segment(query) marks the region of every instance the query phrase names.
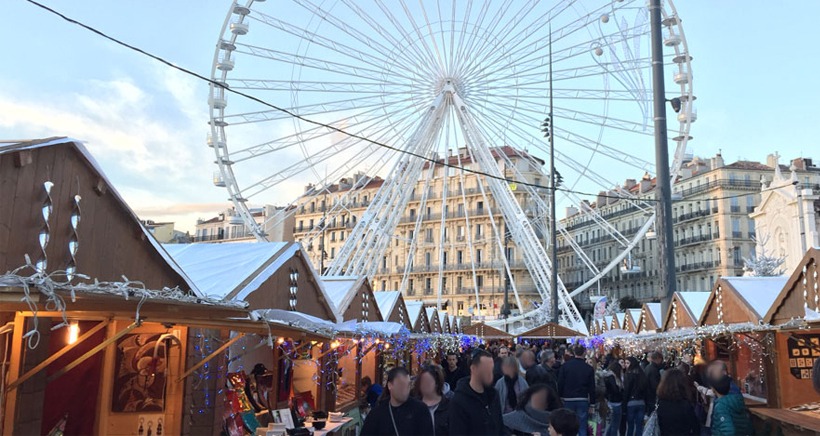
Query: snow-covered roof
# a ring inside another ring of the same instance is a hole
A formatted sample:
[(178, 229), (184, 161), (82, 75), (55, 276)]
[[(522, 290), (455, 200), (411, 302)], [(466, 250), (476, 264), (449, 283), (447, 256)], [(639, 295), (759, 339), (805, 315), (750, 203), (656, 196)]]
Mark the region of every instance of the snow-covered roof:
[(624, 312), (620, 312), (622, 313), (616, 313), (615, 316), (617, 317), (618, 323), (621, 329), (624, 329), (625, 327), (625, 321), (626, 313)]
[(203, 293), (208, 296), (224, 299), (242, 300), (273, 275), (283, 262), (293, 256), (300, 249), (298, 244), (282, 242), (241, 242), (229, 244), (213, 243), (178, 244), (165, 244), (164, 247), (194, 281)]
[(438, 312), (440, 324), (441, 325), (443, 330), (450, 330), (450, 325), (448, 313), (445, 311), (441, 311), (439, 312)]
[(647, 308), (648, 308), (650, 313), (659, 326), (662, 320), (661, 303), (646, 303)]
[[(431, 330), (433, 327), (434, 321), (439, 319), (438, 318), (438, 313), (436, 308), (434, 307), (427, 307), (425, 309), (427, 317), (430, 322), (431, 326)], [(439, 326), (443, 331), (443, 327), (441, 322), (439, 320)]]
[(207, 295), (199, 289), (196, 284), (167, 252), (148, 229), (142, 224), (139, 218), (117, 190), (103, 171), (101, 166), (85, 146), (82, 141), (67, 137), (57, 137), (46, 139), (40, 142), (35, 141), (30, 144), (21, 143), (7, 144), (0, 145), (0, 155), (9, 152), (14, 152), (22, 150), (30, 150), (68, 143), (72, 143), (74, 147), (99, 175), (105, 182), (109, 191), (119, 203), (121, 203), (130, 216), (140, 228), (147, 240), (157, 251), (163, 259), (186, 283), (186, 284), (195, 295), (202, 296)]
[(726, 280), (750, 306), (761, 319), (766, 314), (785, 285), (789, 277), (782, 276), (777, 277), (721, 277)]
[(339, 317), (343, 317), (344, 313), (352, 302), (361, 284), (363, 278), (358, 276), (323, 276), (321, 280), (323, 287), (327, 294)]
[(698, 321), (704, 310), (709, 298), (711, 292), (679, 292), (678, 294), (693, 316), (696, 322)]
[(327, 336), (331, 336), (338, 330), (338, 326), (334, 323), (323, 319), (300, 312), (277, 309), (265, 309), (263, 310), (257, 310), (253, 311), (253, 315), (272, 322), (288, 325), (322, 334)]
[(377, 321), (373, 322), (363, 322), (349, 321), (344, 323), (337, 325), (337, 330), (344, 333), (365, 334), (377, 334), (391, 336), (400, 333), (404, 326), (398, 323)]
[(610, 329), (612, 324), (612, 319), (614, 318), (610, 315), (605, 315), (604, 318), (604, 324), (606, 329)]
[(409, 319), (411, 320), (411, 324), (415, 325), (422, 313), (424, 308), (423, 303), (419, 301), (405, 301), (405, 306), (407, 307)]
[(398, 301), (401, 294), (399, 291), (379, 291), (373, 293), (376, 300), (377, 305), (384, 319), (388, 319)]
[(640, 319), (641, 313), (641, 309), (627, 309), (629, 313), (632, 320), (636, 327)]

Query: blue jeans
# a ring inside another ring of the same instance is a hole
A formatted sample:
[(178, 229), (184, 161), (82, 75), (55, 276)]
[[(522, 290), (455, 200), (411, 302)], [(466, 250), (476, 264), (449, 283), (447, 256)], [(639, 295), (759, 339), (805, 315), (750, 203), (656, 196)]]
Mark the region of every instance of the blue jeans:
[(588, 417), (590, 404), (588, 400), (564, 400), (564, 407), (574, 412), (578, 418), (580, 423), (578, 436), (587, 436)]
[(618, 436), (622, 414), (622, 403), (609, 403), (609, 409), (610, 411), (609, 416), (610, 418), (608, 426), (607, 425), (605, 436)]
[(643, 433), (643, 427), (646, 408), (645, 404), (640, 404), (638, 405), (631, 405), (627, 406), (627, 429), (626, 436), (641, 436)]

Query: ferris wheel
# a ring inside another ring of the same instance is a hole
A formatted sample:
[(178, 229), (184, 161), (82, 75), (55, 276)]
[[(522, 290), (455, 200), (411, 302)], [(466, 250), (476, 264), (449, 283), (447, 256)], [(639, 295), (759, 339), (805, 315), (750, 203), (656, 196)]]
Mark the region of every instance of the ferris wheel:
[[(296, 205), (326, 198), (329, 187), (359, 171), (367, 176), (348, 186), (349, 199), (373, 186), (369, 182), (379, 177), (382, 183), (326, 270), (327, 275), (374, 275), (400, 238), (407, 261), (401, 272), (400, 290), (406, 291), (414, 273), (411, 263), (426, 242), (435, 245), (434, 255), (441, 261), (444, 250), (457, 242), (445, 233), (445, 218), (464, 222), (467, 276), (477, 277), (472, 226), (483, 219), (506, 274), (521, 312), (515, 319), (530, 318), (549, 305), (551, 264), (548, 257), (549, 212), (548, 191), (540, 187), (550, 177), (542, 159), (551, 152), (540, 127), (546, 116), (552, 113), (556, 168), (564, 182), (555, 199), (559, 207), (584, 204), (584, 193), (606, 192), (644, 211), (648, 218), (634, 235), (623, 233), (594, 208), (580, 207), (602, 232), (617, 241), (619, 252), (604, 265), (583, 261), (591, 269), (585, 282), (568, 291), (559, 276), (559, 303), (562, 323), (585, 332), (584, 322), (571, 299), (629, 260), (631, 250), (654, 226), (654, 205), (618, 184), (626, 176), (654, 175), (649, 15), (645, 0), (535, 1), (408, 1), (300, 0), (268, 2), (250, 0), (232, 3), (222, 26), (213, 59), (208, 143), (216, 157), (215, 185), (226, 188), (240, 221), (260, 240), (268, 240), (265, 229), (300, 212)], [(671, 0), (662, 6), (667, 92), (679, 107), (668, 137), (675, 148), (670, 170), (674, 181), (682, 163), (695, 117), (690, 56), (680, 18)], [(306, 231), (303, 245), (322, 239), (328, 222), (349, 213), (349, 202), (340, 201), (326, 207), (323, 219)], [(441, 226), (423, 242), (419, 233), (397, 231), (401, 223), (419, 231), (430, 217), (423, 213), (407, 216), (409, 208), (421, 210), (438, 203)], [(250, 205), (268, 203), (291, 205), (260, 224), (253, 215)], [(513, 242), (527, 274), (513, 277), (503, 244)], [(495, 209), (489, 212), (468, 207), (457, 212), (448, 211), (448, 200), (470, 203), (468, 194)], [(556, 234), (583, 260), (590, 257), (560, 224)], [(519, 288), (533, 287), (541, 301), (528, 307), (521, 303)], [(427, 268), (439, 286), (446, 271)], [(253, 100), (230, 94), (230, 89), (253, 95)]]

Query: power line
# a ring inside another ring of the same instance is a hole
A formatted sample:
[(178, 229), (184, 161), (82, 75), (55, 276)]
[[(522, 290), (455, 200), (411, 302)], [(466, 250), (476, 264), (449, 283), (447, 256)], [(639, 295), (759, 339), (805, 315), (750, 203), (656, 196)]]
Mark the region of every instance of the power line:
[[(358, 134), (348, 132), (340, 128), (308, 118), (249, 94), (232, 89), (224, 84), (167, 60), (159, 56), (109, 35), (102, 31), (68, 16), (52, 8), (34, 0), (25, 1), (61, 18), (65, 21), (83, 28), (95, 34), (116, 44), (148, 57), (169, 67), (201, 80), (226, 91), (253, 101), (285, 114), (291, 117), (316, 126), (326, 128), (338, 133), (402, 154), (410, 156), (438, 165), (509, 183), (513, 183), (549, 191), (555, 191), (599, 198), (651, 202), (662, 201), (655, 198), (639, 198), (587, 192), (557, 187), (544, 186), (526, 181), (512, 180), (463, 166), (451, 164), (446, 159), (438, 160), (392, 146), (366, 137)], [(780, 188), (769, 188), (759, 191), (714, 198), (714, 200), (737, 198), (753, 195)], [(672, 202), (698, 201), (679, 199)]]

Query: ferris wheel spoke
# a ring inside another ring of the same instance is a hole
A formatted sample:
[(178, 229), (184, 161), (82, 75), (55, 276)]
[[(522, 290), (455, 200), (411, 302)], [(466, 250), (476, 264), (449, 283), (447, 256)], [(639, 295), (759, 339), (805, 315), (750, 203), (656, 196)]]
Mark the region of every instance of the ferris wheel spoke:
[[(365, 64), (378, 69), (383, 68), (385, 63), (389, 63), (389, 57), (380, 51), (378, 46), (374, 47), (371, 46), (369, 52), (365, 52), (351, 46), (320, 35), (316, 33), (276, 18), (258, 11), (257, 11), (249, 17), (261, 23), (315, 45), (323, 47), (333, 52), (335, 56), (339, 56), (347, 58), (355, 62)], [(374, 54), (382, 55), (374, 58)]]
[[(384, 4), (382, 0), (377, 0), (376, 3), (379, 8), (388, 20), (401, 35), (404, 41), (404, 45), (408, 45), (417, 48), (427, 65), (432, 68), (431, 74), (440, 76), (441, 72), (438, 64), (432, 53), (427, 46), (426, 41), (422, 35), (418, 34), (418, 39), (413, 38), (411, 34), (407, 31), (397, 17), (393, 15), (390, 6)], [(413, 41), (421, 41), (422, 47), (416, 47), (418, 45), (410, 43)]]
[(386, 46), (380, 41), (370, 37), (365, 33), (342, 20), (308, 0), (296, 1), (308, 11), (321, 16), (323, 21), (329, 23), (342, 32), (357, 41), (368, 49), (377, 50), (381, 55), (382, 60), (387, 64), (395, 67), (411, 70), (418, 73), (417, 75), (422, 76), (422, 72), (427, 71), (425, 62), (422, 57), (412, 56), (416, 52), (394, 49), (399, 46), (389, 33), (385, 32), (357, 5), (346, 3), (348, 7), (371, 25), (376, 24), (375, 30), (389, 42), (392, 42), (393, 48)]
[[(373, 18), (366, 10), (354, 2), (349, 0), (341, 0), (348, 8), (356, 13), (370, 28), (376, 32), (388, 42), (392, 44), (393, 48), (391, 52), (406, 60), (407, 64), (415, 67), (420, 70), (424, 70), (431, 72), (427, 66), (428, 62), (423, 53), (413, 44), (402, 44), (401, 40), (395, 38), (394, 34), (381, 25), (382, 20)], [(356, 29), (352, 29), (345, 23), (333, 20), (335, 24), (346, 29), (350, 29), (349, 31), (358, 35), (363, 33)], [(366, 38), (371, 45), (371, 38)], [(379, 44), (379, 42), (374, 43)]]
[[(514, 32), (514, 26), (517, 26), (526, 15), (530, 14), (531, 6), (535, 3), (523, 4), (522, 7), (499, 33), (503, 36), (495, 46), (485, 45), (478, 51), (483, 54), (484, 50), (488, 50), (487, 56), (496, 56), (493, 58), (486, 58), (487, 64), (492, 64), (500, 59), (498, 56), (511, 51), (510, 44), (514, 38), (523, 34), (526, 36), (535, 32), (532, 28), (538, 23), (545, 27), (548, 17), (556, 17), (569, 8), (572, 2), (567, 2), (565, 7), (557, 12), (555, 12), (557, 5), (545, 12), (532, 23), (524, 29)], [(465, 70), (465, 74), (473, 74), (480, 66), (479, 62), (473, 61)], [(515, 56), (515, 53), (509, 53), (510, 56)], [(524, 15), (516, 20), (520, 15)], [(503, 46), (504, 50), (499, 49)]]
[[(384, 70), (348, 64), (310, 56), (301, 55), (280, 50), (276, 50), (237, 42), (236, 44), (237, 48), (236, 52), (289, 65), (295, 65), (335, 75), (342, 75), (355, 77), (377, 81), (381, 81)], [(409, 80), (413, 80), (410, 76), (394, 71), (394, 75)]]
[[(289, 147), (298, 145), (306, 140), (297, 141), (301, 134), (297, 132), (274, 140), (240, 149), (231, 153), (231, 157), (234, 162), (241, 162), (253, 158), (257, 158), (268, 153), (284, 150)], [(369, 119), (366, 124), (368, 129), (380, 126), (382, 122), (390, 120), (390, 114), (381, 112), (383, 108), (374, 104), (370, 110), (338, 119), (326, 124), (331, 125), (346, 125), (350, 128), (355, 128), (359, 123), (350, 124), (349, 120), (372, 113), (378, 114)], [(300, 132), (303, 134), (307, 133), (311, 135), (310, 139), (317, 139), (329, 136), (337, 132), (322, 126), (314, 126)], [(412, 118), (413, 112), (410, 112), (402, 118), (394, 121), (391, 127), (398, 134), (400, 128), (403, 127), (405, 122), (409, 122)]]
[[(545, 65), (543, 61), (548, 55), (548, 43), (551, 36), (547, 31), (539, 38), (529, 38), (533, 35), (539, 34), (541, 29), (546, 28), (552, 17), (548, 14), (544, 14), (519, 31), (515, 36), (518, 41), (506, 46), (506, 50), (494, 53), (495, 57), (490, 64), (496, 65), (495, 69), (485, 72), (485, 76), (491, 75), (498, 71), (515, 69), (517, 65), (534, 60), (541, 59), (540, 64)], [(577, 19), (552, 33), (558, 37), (553, 38), (553, 45), (558, 42), (559, 46), (563, 39), (567, 38), (576, 32), (584, 29), (583, 25), (596, 21), (588, 16)], [(557, 63), (565, 59), (566, 51), (572, 52), (575, 47), (588, 46), (599, 38), (592, 39), (564, 49), (554, 50), (554, 62)], [(504, 58), (514, 60), (506, 64), (501, 62)], [(532, 58), (531, 55), (541, 53), (540, 57)], [(569, 8), (569, 3), (566, 8), (562, 9), (559, 14)], [(586, 48), (587, 53), (590, 48)]]
[(405, 95), (414, 91), (417, 87), (410, 83), (385, 82), (379, 83), (373, 83), (330, 81), (323, 82), (315, 81), (301, 81), (258, 79), (229, 78), (226, 82), (231, 89), (266, 90), (266, 91), (299, 92), (344, 93), (391, 95)]
[[(401, 100), (386, 102), (375, 96), (369, 96), (318, 103), (286, 108), (287, 111), (305, 117), (311, 117), (321, 115), (327, 116), (328, 114), (341, 112), (347, 114), (354, 110), (362, 111), (366, 108), (370, 113), (373, 108), (384, 108), (406, 102), (406, 106), (396, 109), (412, 109), (411, 104), (415, 98), (411, 96)], [(228, 114), (221, 118), (233, 126), (245, 124), (275, 121), (292, 119), (293, 116), (278, 109)], [(369, 104), (361, 104), (365, 101)]]
[[(256, 189), (248, 194), (246, 198), (250, 198), (283, 182), (294, 176), (310, 169), (321, 163), (326, 161), (347, 148), (352, 146), (352, 143), (359, 143), (361, 140), (349, 136), (338, 143), (317, 152), (312, 160), (307, 160), (299, 161), (291, 165), (281, 172), (265, 178), (254, 183), (249, 184), (246, 190)], [(364, 152), (359, 154), (353, 155), (362, 162), (369, 158), (371, 154), (379, 150), (379, 147), (371, 143), (366, 143)], [(380, 139), (385, 139), (386, 134), (376, 135)]]

